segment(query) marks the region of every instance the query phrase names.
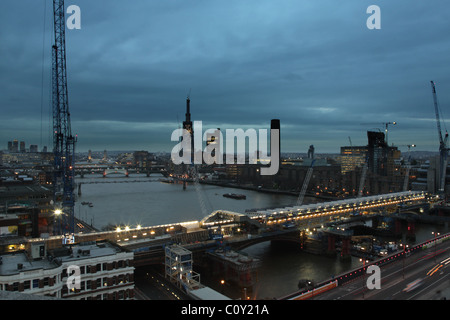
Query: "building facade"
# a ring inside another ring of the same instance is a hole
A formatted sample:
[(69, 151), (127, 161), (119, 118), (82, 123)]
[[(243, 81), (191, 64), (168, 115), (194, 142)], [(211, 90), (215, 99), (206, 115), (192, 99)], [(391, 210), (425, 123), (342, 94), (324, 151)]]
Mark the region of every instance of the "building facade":
[(50, 296), (56, 298), (76, 300), (123, 300), (134, 299), (134, 281), (133, 252), (128, 252), (110, 242), (94, 242), (64, 247), (47, 251), (45, 241), (30, 241), (25, 251), (12, 254), (5, 254), (0, 256), (0, 291), (10, 291), (36, 295)]

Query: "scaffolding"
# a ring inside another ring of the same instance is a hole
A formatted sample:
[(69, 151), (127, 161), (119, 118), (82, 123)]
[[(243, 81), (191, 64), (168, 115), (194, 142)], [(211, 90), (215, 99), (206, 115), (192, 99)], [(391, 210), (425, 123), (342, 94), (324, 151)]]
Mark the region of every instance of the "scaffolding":
[(192, 252), (178, 245), (173, 245), (165, 247), (165, 277), (169, 279), (172, 283), (183, 289), (187, 292), (193, 290), (198, 289), (203, 287), (200, 283), (200, 275), (192, 270), (193, 265)]

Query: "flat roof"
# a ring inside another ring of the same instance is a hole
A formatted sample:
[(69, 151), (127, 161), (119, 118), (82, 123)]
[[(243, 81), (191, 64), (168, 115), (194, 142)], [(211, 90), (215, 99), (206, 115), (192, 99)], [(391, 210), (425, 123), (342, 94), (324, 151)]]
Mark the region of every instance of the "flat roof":
[[(55, 257), (62, 262), (75, 261), (94, 258), (111, 255), (114, 255), (120, 252), (125, 252), (124, 250), (108, 242), (94, 243), (86, 243), (54, 249), (49, 251), (48, 255)], [(0, 267), (0, 276), (5, 276), (41, 269), (52, 269), (58, 267), (58, 263), (53, 259), (48, 259), (46, 258), (33, 260), (33, 259), (28, 258), (26, 251), (0, 255), (1, 262)]]
[(50, 254), (52, 254), (63, 262), (94, 258), (111, 255), (114, 255), (120, 252), (126, 252), (117, 246), (115, 246), (108, 242), (102, 242), (98, 243), (94, 242), (85, 243), (72, 245), (55, 250), (51, 250)]
[[(41, 269), (52, 269), (58, 266), (55, 261), (50, 261), (47, 259), (34, 260), (29, 260), (25, 252), (18, 252), (10, 254), (5, 254), (0, 256), (2, 261), (0, 265), (0, 276), (7, 276), (15, 274), (19, 274), (21, 272), (26, 272)], [(18, 269), (20, 264), (22, 269)]]
[(232, 299), (208, 287), (202, 287), (202, 288), (194, 290), (189, 290), (189, 294), (196, 298), (200, 300), (230, 300)]

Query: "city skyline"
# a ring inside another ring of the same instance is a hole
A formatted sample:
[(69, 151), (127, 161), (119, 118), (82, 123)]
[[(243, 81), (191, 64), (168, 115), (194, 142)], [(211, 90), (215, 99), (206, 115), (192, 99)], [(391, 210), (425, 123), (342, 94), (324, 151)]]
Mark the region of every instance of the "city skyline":
[[(446, 67), (450, 38), (447, 31), (450, 25), (445, 15), (450, 5), (444, 1), (435, 1), (432, 5), (416, 1), (405, 4), (381, 1), (352, 1), (344, 3), (322, 0), (312, 3), (304, 1), (264, 1), (252, 4), (235, 1), (173, 1), (169, 3), (142, 1), (129, 6), (120, 1), (94, 2), (80, 0), (65, 4), (77, 4), (81, 10), (81, 30), (67, 30), (67, 50), (69, 101), (73, 133), (79, 136), (76, 151), (99, 150), (142, 150), (170, 152), (176, 143), (170, 140), (171, 132), (180, 127), (184, 119), (186, 95), (190, 94), (192, 120), (201, 120), (207, 128), (269, 128), (271, 119), (281, 119), (281, 151), (306, 153), (310, 145), (314, 145), (317, 153), (339, 153), (340, 147), (349, 144), (349, 136), (354, 145), (367, 145), (367, 130), (385, 130), (381, 123), (397, 121), (397, 125), (389, 127), (389, 141), (405, 152), (408, 144), (416, 144), (419, 151), (438, 151), (439, 146), (430, 80), (436, 81), (437, 93), (444, 119), (450, 98), (450, 80)], [(52, 149), (51, 130), (51, 88), (50, 84), (52, 31), (51, 1), (27, 1), (19, 3), (9, 0), (0, 3), (0, 12), (7, 13), (0, 20), (1, 39), (0, 86), (4, 91), (0, 98), (3, 114), (0, 121), (0, 148), (15, 139)], [(372, 3), (381, 7), (381, 30), (369, 30), (365, 24), (370, 15), (365, 11)]]

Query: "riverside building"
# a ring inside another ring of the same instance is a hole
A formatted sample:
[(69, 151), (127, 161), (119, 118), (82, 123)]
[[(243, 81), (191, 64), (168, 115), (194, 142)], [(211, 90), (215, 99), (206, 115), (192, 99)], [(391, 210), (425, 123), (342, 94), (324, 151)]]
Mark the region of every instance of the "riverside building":
[[(82, 300), (123, 300), (134, 299), (134, 281), (133, 252), (128, 252), (111, 242), (89, 242), (48, 250), (45, 240), (30, 240), (23, 251), (0, 255), (0, 291), (10, 291), (33, 295), (46, 296), (63, 299)], [(67, 280), (73, 279), (73, 273), (69, 274), (68, 269), (73, 269), (74, 265), (80, 272), (78, 277), (79, 285), (77, 289)]]

